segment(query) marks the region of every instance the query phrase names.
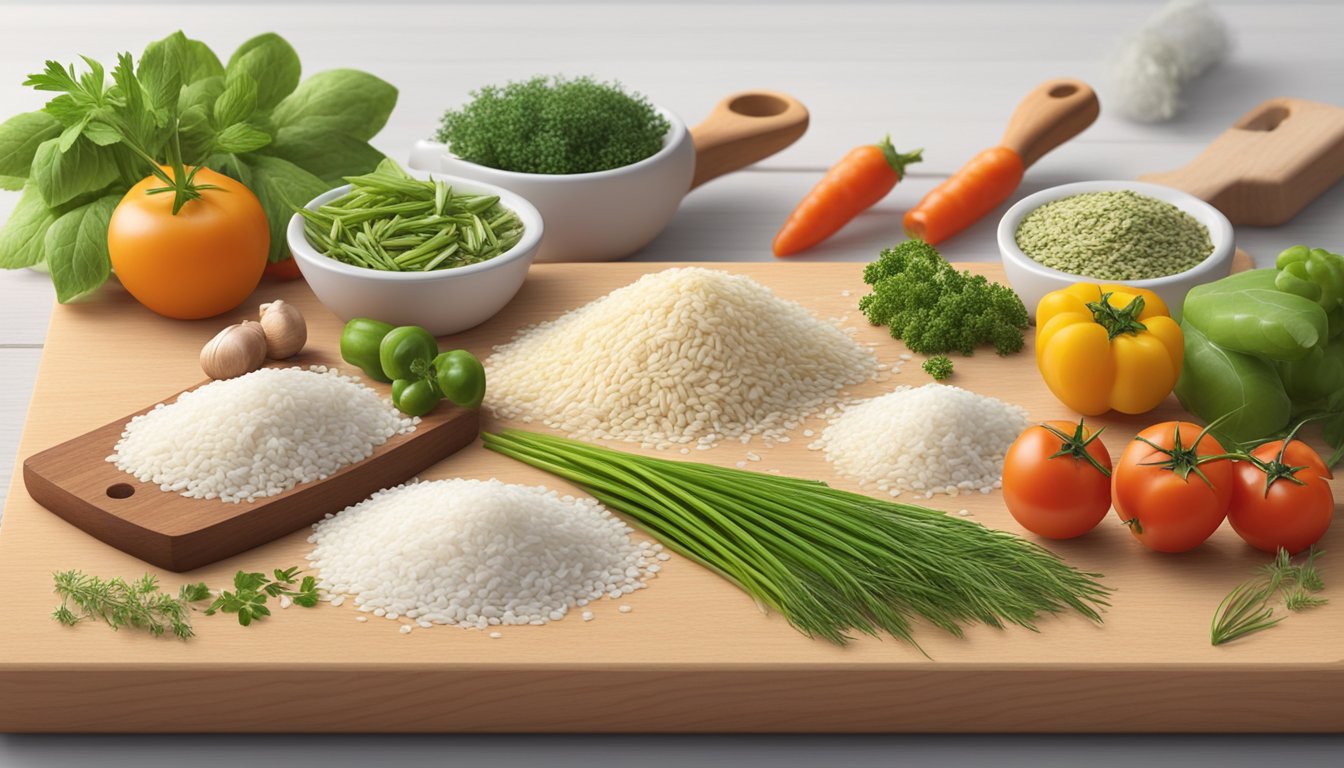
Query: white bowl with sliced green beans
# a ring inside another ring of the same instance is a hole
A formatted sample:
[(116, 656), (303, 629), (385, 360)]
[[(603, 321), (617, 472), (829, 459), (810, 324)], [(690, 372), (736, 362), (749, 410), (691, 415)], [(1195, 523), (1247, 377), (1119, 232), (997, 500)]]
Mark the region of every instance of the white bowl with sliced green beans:
[(543, 231), (542, 217), (533, 205), (520, 196), (491, 184), (442, 174), (407, 173), (392, 164), (317, 197), (291, 219), (286, 236), (296, 264), (319, 300), (342, 319), (369, 317), (398, 325), (420, 325), (436, 335), (450, 335), (474, 327), (498, 313), (520, 289), (539, 247)]

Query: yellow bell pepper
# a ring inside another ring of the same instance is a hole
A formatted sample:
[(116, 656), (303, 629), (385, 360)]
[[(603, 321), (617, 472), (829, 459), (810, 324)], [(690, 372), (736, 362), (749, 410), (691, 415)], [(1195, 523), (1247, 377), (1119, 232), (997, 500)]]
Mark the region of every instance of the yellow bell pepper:
[(1036, 357), (1043, 379), (1053, 394), (1063, 403), (1084, 416), (1096, 416), (1112, 410), (1133, 415), (1150, 411), (1162, 402), (1173, 389), (1179, 377), (1183, 358), (1183, 334), (1162, 299), (1150, 290), (1121, 285), (1078, 284), (1044, 295), (1037, 307)]

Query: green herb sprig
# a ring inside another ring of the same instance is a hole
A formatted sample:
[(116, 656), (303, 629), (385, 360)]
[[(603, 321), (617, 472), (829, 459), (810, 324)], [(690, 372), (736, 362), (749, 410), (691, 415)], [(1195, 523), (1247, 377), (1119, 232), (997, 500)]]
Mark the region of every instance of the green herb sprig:
[(1211, 629), (1211, 644), (1217, 646), (1271, 628), (1286, 618), (1288, 614), (1276, 614), (1274, 604), (1280, 595), (1283, 599), (1283, 606), (1290, 612), (1297, 612), (1327, 604), (1328, 600), (1314, 595), (1325, 587), (1314, 562), (1324, 553), (1312, 548), (1301, 562), (1295, 564), (1286, 550), (1280, 548), (1273, 562), (1261, 567), (1257, 576), (1238, 585), (1220, 604), (1215, 613)]
[(1019, 537), (931, 509), (877, 499), (828, 487), (821, 482), (630, 454), (548, 435), (510, 429), (482, 435), (485, 447), (575, 483), (611, 509), (625, 514), (668, 547), (720, 575), (779, 613), (804, 634), (844, 645), (855, 631), (875, 636), (883, 632), (915, 645), (913, 620), (918, 616), (958, 637), (966, 624), (1033, 626), (1040, 615), (1071, 610), (1097, 622), (1108, 593), (1094, 574), (1077, 571), (1046, 550)]
[(240, 571), (235, 575), (233, 592), (222, 591), (216, 597), (204, 582), (182, 584), (176, 595), (162, 591), (157, 577), (148, 573), (133, 581), (117, 578), (103, 579), (75, 569), (54, 573), (54, 590), (63, 602), (52, 612), (52, 618), (67, 627), (86, 621), (101, 621), (115, 630), (128, 627), (143, 630), (155, 636), (170, 634), (184, 640), (195, 635), (190, 619), (198, 603), (215, 598), (203, 611), (208, 616), (221, 612), (235, 614), (243, 627), (271, 613), (266, 605), (267, 598), (287, 597), (301, 607), (314, 607), (320, 601), (314, 576), (299, 577), (302, 572), (297, 566), (282, 570), (276, 568), (270, 578), (264, 574)]
[(392, 160), (383, 160), (372, 173), (345, 179), (353, 186), (350, 192), (314, 210), (301, 209), (307, 238), (321, 253), (342, 262), (365, 268), (388, 271), (427, 271), (465, 266), (494, 258), (518, 244), (525, 227), (515, 212), (501, 205), (497, 196), (457, 194), (444, 181), (415, 179)]

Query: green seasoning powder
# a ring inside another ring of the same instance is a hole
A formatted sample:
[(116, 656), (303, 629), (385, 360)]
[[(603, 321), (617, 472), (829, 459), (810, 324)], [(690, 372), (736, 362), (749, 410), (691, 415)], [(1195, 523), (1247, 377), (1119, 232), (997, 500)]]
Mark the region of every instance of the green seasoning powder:
[(1128, 190), (1077, 194), (1042, 205), (1023, 218), (1016, 231), (1016, 243), (1028, 257), (1048, 267), (1077, 275), (1106, 280), (1133, 280), (1153, 278), (1180, 273), (1196, 266), (1212, 253), (1213, 246), (1207, 229), (1190, 215), (1169, 203)]

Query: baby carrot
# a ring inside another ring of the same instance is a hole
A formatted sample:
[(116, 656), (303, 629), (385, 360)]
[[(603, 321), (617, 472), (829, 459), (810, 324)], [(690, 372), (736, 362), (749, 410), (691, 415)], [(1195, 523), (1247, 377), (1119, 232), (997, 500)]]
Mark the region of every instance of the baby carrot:
[(906, 165), (920, 161), (922, 150), (900, 155), (887, 137), (877, 144), (856, 147), (830, 169), (793, 211), (773, 241), (773, 252), (776, 257), (793, 255), (814, 246), (836, 232), (857, 215), (884, 198), (904, 175)]
[(960, 232), (992, 210), (1011, 195), (1022, 179), (1025, 167), (1021, 157), (1013, 150), (1003, 145), (980, 152), (955, 174), (929, 192), (916, 207), (908, 210), (904, 218), (904, 226), (908, 236), (933, 244), (937, 244)]

